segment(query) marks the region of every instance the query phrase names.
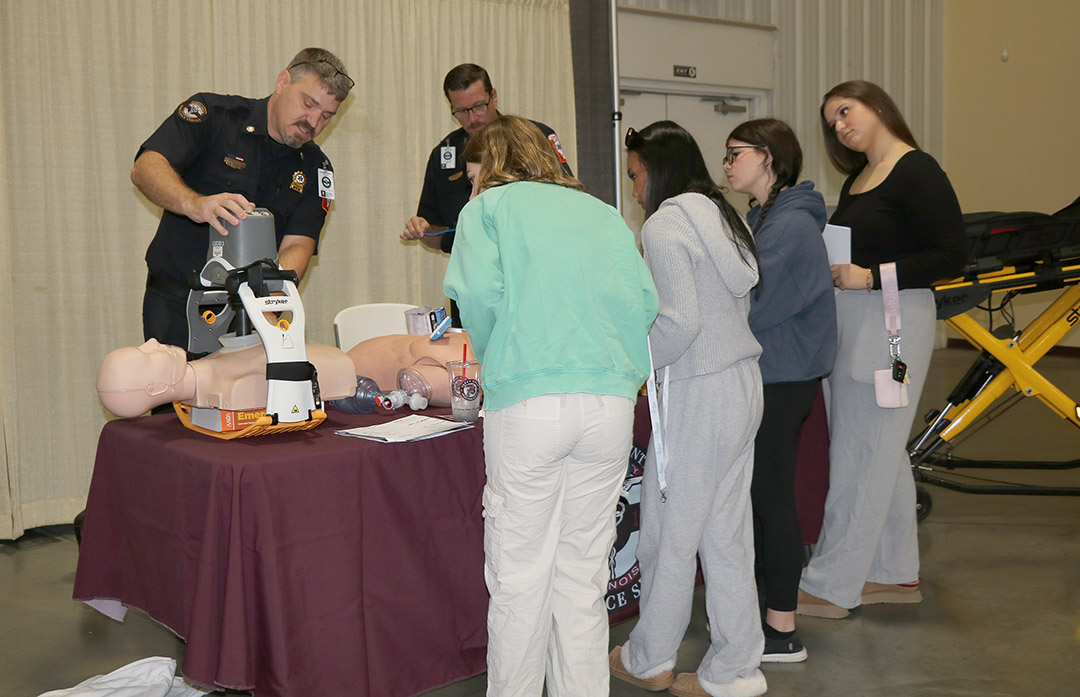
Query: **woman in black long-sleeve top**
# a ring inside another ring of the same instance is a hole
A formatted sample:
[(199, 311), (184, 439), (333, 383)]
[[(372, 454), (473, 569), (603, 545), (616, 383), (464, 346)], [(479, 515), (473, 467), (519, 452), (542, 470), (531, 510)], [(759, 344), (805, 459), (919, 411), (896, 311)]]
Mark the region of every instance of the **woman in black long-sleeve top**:
[[(830, 378), (830, 484), (822, 530), (815, 551), (800, 583), (798, 614), (841, 619), (855, 606), (882, 603), (905, 603), (921, 601), (914, 484), (905, 448), (932, 353), (936, 316), (931, 284), (942, 278), (959, 274), (966, 255), (963, 223), (959, 203), (946, 175), (931, 156), (921, 151), (893, 101), (880, 87), (866, 81), (852, 81), (834, 87), (823, 99), (821, 118), (827, 151), (835, 167), (849, 175), (830, 223), (852, 228), (852, 263), (832, 266), (839, 332), (837, 357)], [(901, 352), (908, 369), (908, 406), (882, 409), (875, 400), (874, 371), (891, 366), (881, 287), (881, 264), (895, 263), (901, 305)]]

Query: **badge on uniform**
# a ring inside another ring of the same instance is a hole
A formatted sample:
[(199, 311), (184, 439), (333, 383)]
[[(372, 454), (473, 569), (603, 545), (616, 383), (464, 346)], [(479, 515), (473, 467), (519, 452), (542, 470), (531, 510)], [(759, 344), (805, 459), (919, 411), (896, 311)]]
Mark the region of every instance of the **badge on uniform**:
[(566, 160), (559, 140), (556, 134), (553, 133), (547, 136), (547, 137), (556, 153), (559, 160), (562, 164), (566, 164)]
[(301, 171), (296, 171), (293, 175), (290, 188), (302, 194), (303, 192), (306, 179), (304, 173)]
[(178, 107), (177, 112), (180, 117), (185, 120), (192, 123), (200, 123), (205, 120), (207, 113), (207, 108), (201, 101), (195, 100), (189, 100)]
[(456, 169), (456, 146), (442, 146), (440, 149), (440, 169)]
[(319, 196), (324, 199), (331, 200), (335, 198), (333, 171), (327, 169), (319, 168), (317, 171), (318, 180)]
[(225, 164), (229, 167), (234, 169), (241, 170), (246, 168), (246, 163), (243, 157), (237, 156), (229, 156), (227, 155), (224, 160)]

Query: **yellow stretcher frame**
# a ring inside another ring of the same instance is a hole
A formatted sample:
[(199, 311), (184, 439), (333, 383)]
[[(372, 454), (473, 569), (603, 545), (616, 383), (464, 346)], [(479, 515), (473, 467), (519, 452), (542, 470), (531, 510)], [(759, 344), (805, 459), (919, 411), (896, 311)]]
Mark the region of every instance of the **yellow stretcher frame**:
[[(924, 431), (910, 441), (908, 448), (916, 480), (970, 493), (1080, 496), (1080, 487), (1055, 487), (1002, 483), (988, 485), (966, 484), (936, 476), (937, 468), (1040, 469), (1080, 469), (1080, 459), (1063, 462), (966, 460), (940, 453), (955, 443), (960, 435), (987, 416), (987, 410), (1012, 389), (1014, 398), (1036, 397), (1058, 416), (1080, 428), (1080, 406), (1036, 369), (1035, 364), (1080, 322), (1080, 260), (1070, 259), (1064, 264), (1047, 265), (1039, 262), (1024, 271), (1011, 267), (980, 275), (972, 280), (956, 279), (935, 284), (935, 291), (947, 291), (968, 288), (990, 291), (990, 295), (1009, 292), (1020, 293), (1061, 290), (1059, 296), (1029, 325), (1012, 336), (1000, 338), (966, 313), (947, 318), (946, 322), (982, 353), (950, 397), (946, 406), (933, 415)], [(920, 520), (929, 512), (929, 494), (920, 492)]]
[(1036, 397), (1063, 418), (1080, 428), (1080, 415), (1076, 402), (1054, 385), (1033, 366), (1072, 329), (1080, 317), (1080, 285), (1073, 285), (1066, 290), (1016, 338), (999, 339), (967, 314), (962, 314), (945, 321), (973, 345), (987, 351), (1006, 367), (975, 398), (966, 403), (961, 412), (940, 435), (948, 442), (1011, 387), (1028, 397)]

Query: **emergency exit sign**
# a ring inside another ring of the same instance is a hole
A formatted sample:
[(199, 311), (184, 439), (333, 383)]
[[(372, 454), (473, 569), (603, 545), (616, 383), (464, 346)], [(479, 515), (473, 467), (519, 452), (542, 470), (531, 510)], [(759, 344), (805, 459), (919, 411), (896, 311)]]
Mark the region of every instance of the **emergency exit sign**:
[(673, 65), (674, 77), (696, 78), (696, 66), (687, 66)]

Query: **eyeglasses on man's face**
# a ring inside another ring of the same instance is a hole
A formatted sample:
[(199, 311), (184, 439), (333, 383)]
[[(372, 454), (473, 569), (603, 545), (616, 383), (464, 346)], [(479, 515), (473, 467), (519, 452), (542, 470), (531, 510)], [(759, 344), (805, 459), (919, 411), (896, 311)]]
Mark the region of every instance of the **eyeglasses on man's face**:
[(470, 107), (467, 107), (452, 109), (451, 114), (458, 119), (464, 119), (467, 115), (472, 114), (478, 117), (481, 117), (485, 115), (491, 102), (490, 96), (487, 101), (477, 103)]
[(339, 75), (343, 76), (349, 83), (350, 91), (355, 85), (354, 80), (347, 74), (338, 68), (331, 62), (324, 59), (313, 61), (301, 61), (291, 64), (286, 70), (291, 70), (295, 67), (305, 65), (318, 66), (320, 63), (330, 67), (335, 73), (324, 79), (330, 79)]
[(724, 166), (733, 164), (740, 154), (745, 150), (751, 149), (758, 150), (764, 150), (766, 146), (764, 145), (739, 145), (735, 146), (728, 146), (723, 161)]

